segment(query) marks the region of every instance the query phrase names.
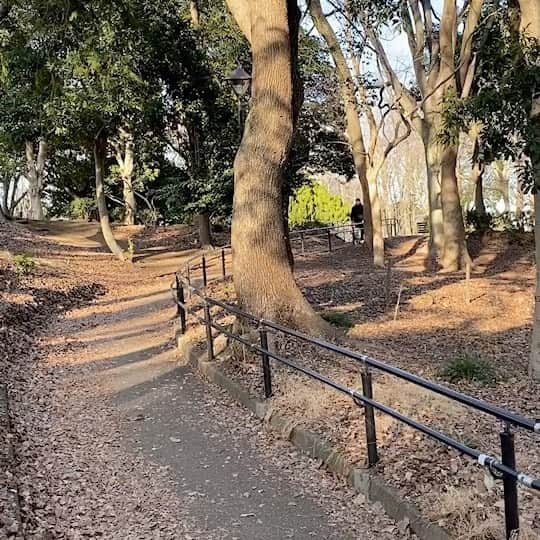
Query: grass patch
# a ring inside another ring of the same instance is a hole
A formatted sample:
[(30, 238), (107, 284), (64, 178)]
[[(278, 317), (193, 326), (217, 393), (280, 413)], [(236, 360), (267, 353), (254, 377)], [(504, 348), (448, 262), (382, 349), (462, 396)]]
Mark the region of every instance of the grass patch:
[(15, 272), (20, 276), (26, 276), (31, 274), (34, 270), (36, 266), (35, 260), (30, 256), (26, 254), (22, 254), (13, 257), (13, 263), (15, 268)]
[(488, 384), (496, 382), (497, 376), (495, 369), (490, 364), (475, 353), (463, 353), (448, 364), (440, 373), (441, 377), (450, 382), (456, 383), (461, 381), (476, 382), (484, 384)]
[(336, 327), (345, 328), (349, 329), (354, 327), (355, 323), (352, 320), (346, 313), (338, 312), (327, 312), (322, 314), (322, 318), (326, 321), (332, 325)]

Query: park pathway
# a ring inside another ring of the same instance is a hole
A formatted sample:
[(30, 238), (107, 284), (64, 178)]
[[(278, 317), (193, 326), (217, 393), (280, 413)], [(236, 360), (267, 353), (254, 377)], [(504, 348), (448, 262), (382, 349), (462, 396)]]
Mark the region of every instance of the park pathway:
[[(197, 522), (201, 530), (196, 537), (251, 540), (304, 539), (395, 538), (392, 525), (381, 512), (375, 512), (363, 502), (343, 505), (343, 493), (337, 493), (332, 480), (306, 458), (299, 455), (287, 444), (262, 448), (269, 435), (262, 433), (261, 423), (231, 402), (226, 395), (203, 381), (187, 366), (180, 365), (173, 347), (171, 321), (173, 315), (167, 281), (156, 283), (139, 298), (117, 302), (114, 309), (98, 327), (82, 335), (92, 342), (93, 355), (100, 359), (96, 367), (101, 386), (124, 418), (124, 441), (127, 449), (142, 453), (146, 459), (166, 468), (175, 485), (176, 492), (188, 506), (188, 515)], [(342, 521), (344, 510), (360, 513), (350, 524), (350, 515)], [(320, 494), (320, 487), (329, 489), (327, 494)]]
[[(94, 483), (103, 487), (102, 498), (110, 500), (129, 489), (141, 500), (146, 492), (151, 502), (152, 515), (145, 526), (156, 533), (137, 531), (139, 506), (122, 505), (106, 514), (111, 523), (103, 530), (106, 538), (231, 540), (332, 539), (376, 539), (409, 538), (382, 511), (379, 505), (372, 506), (362, 497), (341, 486), (315, 462), (297, 452), (286, 442), (274, 439), (259, 421), (237, 405), (219, 389), (210, 385), (177, 357), (174, 341), (175, 310), (169, 289), (173, 271), (195, 253), (190, 250), (183, 253), (147, 255), (135, 264), (129, 279), (90, 304), (71, 311), (51, 329), (50, 345), (57, 347), (61, 354), (49, 358), (50, 365), (70, 365), (64, 385), (68, 393), (57, 398), (54, 436), (64, 444), (77, 444), (76, 452), (64, 451), (54, 466), (82, 471), (92, 459), (101, 469)], [(175, 533), (159, 527), (161, 517), (183, 524)], [(112, 472), (121, 460), (120, 473)], [(122, 523), (129, 523), (129, 533)]]

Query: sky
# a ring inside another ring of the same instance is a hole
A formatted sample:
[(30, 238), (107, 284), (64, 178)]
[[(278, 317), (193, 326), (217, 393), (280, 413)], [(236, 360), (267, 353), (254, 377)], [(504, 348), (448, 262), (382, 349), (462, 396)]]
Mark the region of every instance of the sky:
[[(387, 32), (382, 36), (382, 40), (390, 60), (399, 77), (403, 80), (407, 80), (411, 81), (414, 77), (412, 70), (412, 63), (407, 38), (404, 32), (397, 33), (389, 28)], [(433, 9), (437, 14), (441, 13), (444, 0), (432, 0), (432, 5)], [(320, 0), (324, 13), (330, 13), (333, 9), (328, 0)], [(334, 16), (329, 19), (336, 32), (340, 28)], [(463, 5), (463, 0), (457, 0), (458, 8)], [(376, 66), (373, 62), (372, 70), (376, 73)]]

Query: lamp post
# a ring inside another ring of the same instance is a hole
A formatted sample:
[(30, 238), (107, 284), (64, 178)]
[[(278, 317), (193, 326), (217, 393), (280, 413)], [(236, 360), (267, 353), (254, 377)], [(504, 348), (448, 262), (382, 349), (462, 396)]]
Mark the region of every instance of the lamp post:
[(243, 132), (243, 99), (249, 89), (251, 81), (251, 75), (244, 70), (240, 63), (239, 63), (235, 70), (230, 73), (225, 79), (231, 86), (237, 99), (238, 113), (238, 121), (240, 136), (240, 140)]

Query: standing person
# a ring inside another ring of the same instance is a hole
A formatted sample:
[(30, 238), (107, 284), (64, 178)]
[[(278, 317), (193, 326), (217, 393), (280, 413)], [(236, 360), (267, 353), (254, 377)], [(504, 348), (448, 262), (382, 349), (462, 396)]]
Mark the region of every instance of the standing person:
[(355, 205), (351, 208), (350, 219), (354, 226), (353, 242), (359, 241), (364, 241), (364, 211), (363, 206), (360, 199), (356, 199)]

